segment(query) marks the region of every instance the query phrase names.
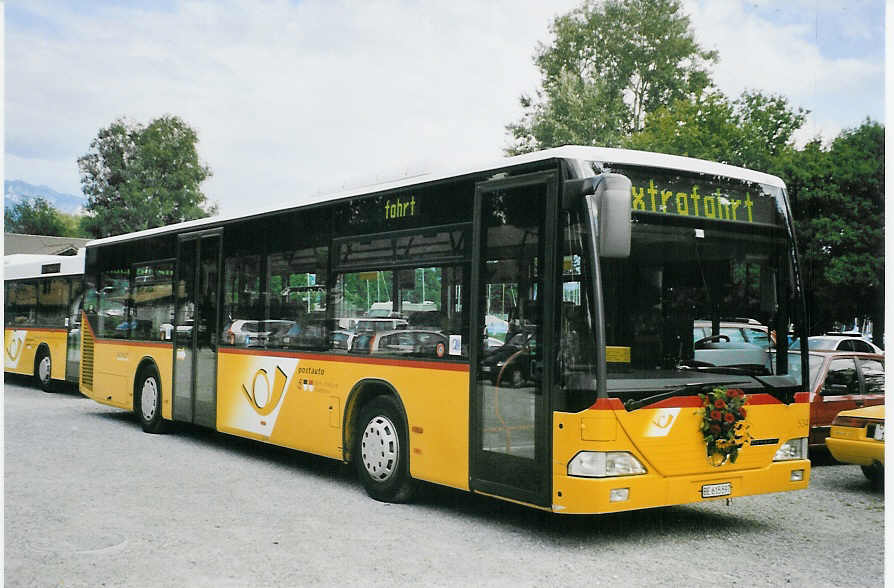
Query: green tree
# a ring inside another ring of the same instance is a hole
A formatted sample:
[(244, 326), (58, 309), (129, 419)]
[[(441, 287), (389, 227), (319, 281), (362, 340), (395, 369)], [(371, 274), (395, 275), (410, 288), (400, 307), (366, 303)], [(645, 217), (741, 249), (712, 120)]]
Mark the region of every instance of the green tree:
[(89, 238), (92, 236), (90, 232), (87, 228), (88, 217), (83, 214), (73, 214), (65, 213), (60, 211), (59, 215), (65, 226), (65, 231), (63, 236), (82, 238)]
[(216, 212), (216, 205), (209, 203), (200, 189), (200, 184), (211, 175), (210, 169), (199, 161), (196, 145), (198, 137), (195, 131), (177, 116), (164, 116), (151, 121), (147, 126), (120, 119), (101, 129), (91, 143), (89, 152), (78, 159), (82, 188), (87, 197), (87, 229), (97, 237), (126, 233), (204, 217)]
[(542, 75), (542, 87), (534, 98), (524, 94), (519, 100), (525, 112), (521, 120), (506, 127), (514, 139), (514, 144), (506, 150), (509, 155), (570, 143), (616, 146), (629, 134), (642, 128), (648, 113), (683, 98), (699, 96), (711, 84), (707, 67), (718, 59), (716, 52), (704, 50), (695, 42), (688, 17), (677, 0), (609, 0), (602, 2), (587, 0), (582, 6), (554, 20), (550, 28), (554, 38), (550, 46), (539, 45), (534, 60)]
[(72, 236), (65, 220), (57, 209), (41, 196), (15, 204), (12, 208), (6, 208), (4, 216), (4, 232), (52, 236)]
[(771, 171), (777, 159), (784, 153), (794, 148), (793, 134), (804, 125), (809, 111), (800, 107), (796, 108), (791, 107), (787, 98), (781, 95), (767, 95), (754, 91), (746, 91), (733, 103), (742, 135), (738, 153), (738, 159), (730, 163), (762, 171)]
[(811, 333), (820, 333), (831, 328), (837, 322), (848, 324), (855, 318), (870, 318), (873, 322), (873, 335), (877, 343), (882, 341), (884, 329), (884, 126), (868, 119), (857, 128), (843, 131), (826, 150), (819, 140), (812, 141), (801, 150), (788, 152), (780, 159), (776, 173), (785, 179), (789, 190), (801, 253)]
[(794, 148), (793, 134), (805, 123), (807, 111), (801, 108), (793, 109), (782, 95), (767, 95), (753, 91), (745, 91), (738, 99), (731, 101), (719, 91), (710, 91), (699, 97), (678, 100), (668, 106), (661, 106), (648, 115), (643, 129), (629, 137), (624, 143), (624, 147), (700, 158), (770, 172), (782, 154)]

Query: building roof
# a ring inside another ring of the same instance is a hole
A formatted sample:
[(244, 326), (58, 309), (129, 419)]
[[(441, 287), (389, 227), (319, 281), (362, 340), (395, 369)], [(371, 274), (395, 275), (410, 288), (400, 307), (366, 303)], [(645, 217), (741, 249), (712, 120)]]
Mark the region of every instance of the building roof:
[(78, 249), (83, 248), (90, 239), (36, 235), (9, 233), (4, 233), (4, 256), (19, 254), (62, 255), (76, 255)]

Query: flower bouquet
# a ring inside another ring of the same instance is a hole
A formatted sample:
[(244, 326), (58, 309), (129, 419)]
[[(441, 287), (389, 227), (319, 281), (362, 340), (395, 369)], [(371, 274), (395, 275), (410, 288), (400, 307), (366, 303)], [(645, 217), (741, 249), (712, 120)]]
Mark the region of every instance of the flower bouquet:
[(723, 387), (718, 387), (705, 394), (699, 394), (703, 404), (703, 417), (701, 425), (701, 429), (706, 446), (708, 459), (716, 466), (721, 466), (729, 461), (734, 463), (738, 456), (738, 452), (744, 443), (747, 435), (745, 418), (747, 413), (745, 406), (747, 398), (743, 391), (739, 389), (727, 389)]

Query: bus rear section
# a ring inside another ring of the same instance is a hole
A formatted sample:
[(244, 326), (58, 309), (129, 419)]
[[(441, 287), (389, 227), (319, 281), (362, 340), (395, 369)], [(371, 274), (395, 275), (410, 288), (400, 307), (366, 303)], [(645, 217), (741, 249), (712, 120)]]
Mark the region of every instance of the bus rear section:
[(79, 315), (84, 263), (84, 253), (82, 249), (77, 256), (38, 255), (11, 255), (5, 260), (4, 337), (4, 373), (33, 376), (37, 384), (45, 391), (50, 391), (55, 383), (63, 381), (77, 382), (80, 357), (79, 340), (80, 334)]

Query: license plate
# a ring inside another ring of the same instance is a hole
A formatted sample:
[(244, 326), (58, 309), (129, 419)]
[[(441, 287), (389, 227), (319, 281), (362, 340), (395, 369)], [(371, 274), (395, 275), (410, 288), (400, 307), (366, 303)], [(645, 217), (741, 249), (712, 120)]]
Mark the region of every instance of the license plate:
[(880, 441), (884, 441), (884, 425), (880, 424), (877, 424), (873, 433), (872, 438)]
[(709, 498), (731, 495), (731, 483), (720, 483), (718, 484), (709, 484), (702, 486), (701, 491), (702, 498)]

